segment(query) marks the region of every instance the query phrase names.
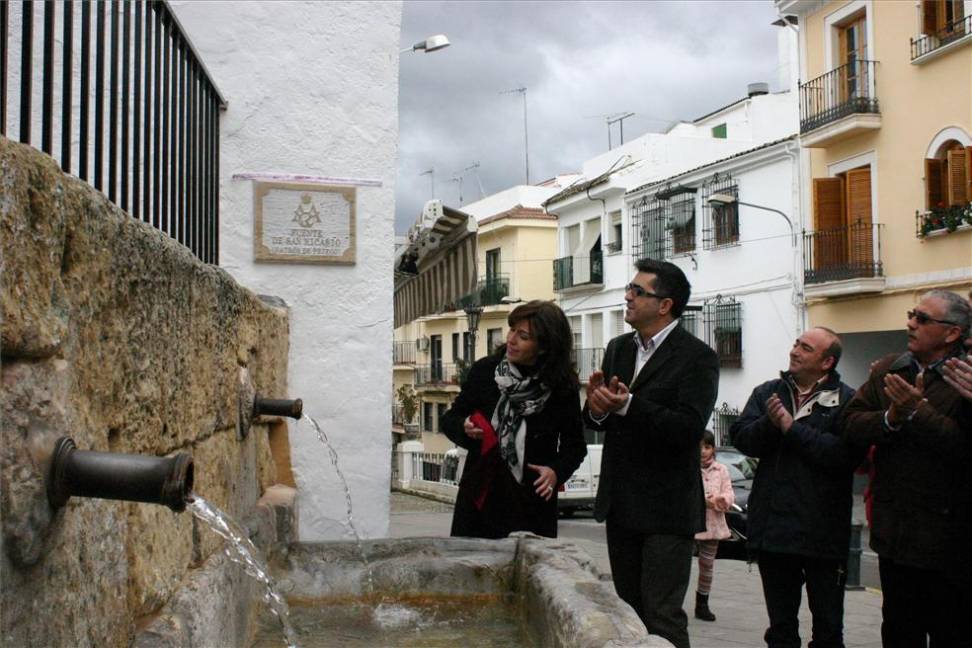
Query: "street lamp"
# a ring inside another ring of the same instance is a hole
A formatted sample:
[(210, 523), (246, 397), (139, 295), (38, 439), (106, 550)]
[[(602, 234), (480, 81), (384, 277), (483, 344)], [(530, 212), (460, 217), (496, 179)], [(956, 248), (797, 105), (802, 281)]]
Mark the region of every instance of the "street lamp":
[(775, 213), (785, 219), (789, 226), (791, 233), (791, 244), (796, 249), (796, 234), (793, 223), (785, 213), (776, 209), (760, 205), (740, 201), (734, 196), (730, 194), (717, 193), (712, 195), (708, 199), (708, 203), (712, 206), (728, 206), (734, 204), (745, 206)]
[(468, 331), (470, 335), (470, 362), (475, 361), (476, 337), (480, 320), (483, 310), (483, 306), (473, 304), (465, 307), (464, 309), (467, 319)]
[(443, 34), (438, 34), (429, 37), (415, 44), (411, 47), (400, 50), (400, 53), (415, 51), (423, 51), (429, 53), (448, 47), (450, 43), (447, 37)]

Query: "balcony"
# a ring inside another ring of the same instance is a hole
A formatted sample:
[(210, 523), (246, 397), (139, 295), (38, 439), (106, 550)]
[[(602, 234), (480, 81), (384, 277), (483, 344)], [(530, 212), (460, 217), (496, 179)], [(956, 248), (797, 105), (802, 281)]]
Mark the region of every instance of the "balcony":
[(595, 370), (600, 370), (603, 358), (604, 348), (576, 348), (572, 350), (571, 359), (572, 363), (577, 371), (579, 379), (584, 383)]
[(461, 310), (469, 306), (479, 305), (480, 306), (490, 306), (502, 303), (503, 298), (509, 296), (509, 289), (510, 283), (508, 275), (502, 274), (488, 276), (484, 279), (479, 281), (474, 292), (464, 296), (457, 301), (457, 309)]
[(949, 23), (942, 29), (932, 34), (910, 39), (911, 45), (911, 60), (912, 64), (920, 65), (935, 58), (951, 50), (972, 42), (972, 15), (970, 15)]
[(593, 249), (589, 256), (569, 256), (555, 259), (553, 263), (554, 291), (565, 291), (575, 288), (601, 287), (603, 283), (603, 263), (602, 252), (600, 248)]
[(841, 66), (800, 86), (800, 121), (801, 143), (804, 147), (826, 147), (836, 142), (881, 127), (881, 119), (876, 91), (875, 75), (876, 61), (856, 60)]
[(433, 363), (430, 365), (416, 366), (415, 386), (420, 388), (459, 387), (462, 373), (461, 369), (458, 365), (454, 364)]
[(880, 249), (881, 231), (882, 225), (859, 221), (853, 224), (839, 228), (804, 233), (804, 269), (805, 295), (808, 299), (883, 291), (885, 284)]
[(393, 343), (393, 365), (411, 365), (415, 364), (416, 358), (416, 342), (408, 341), (406, 342), (397, 342)]

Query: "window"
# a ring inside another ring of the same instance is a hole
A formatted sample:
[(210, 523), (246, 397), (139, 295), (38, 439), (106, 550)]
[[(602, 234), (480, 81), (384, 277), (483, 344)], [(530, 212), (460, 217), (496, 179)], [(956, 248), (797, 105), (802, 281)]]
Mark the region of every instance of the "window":
[(474, 355), (474, 350), (471, 346), (471, 338), (469, 332), (464, 332), (462, 335), (463, 343), (463, 360), (468, 363), (469, 363)]
[(487, 353), (491, 353), (503, 343), (502, 336), (502, 328), (492, 328), (487, 330)]
[(452, 357), (454, 364), (463, 358), (460, 351), (460, 333), (452, 333)]
[(874, 229), (872, 221), (871, 166), (865, 165), (828, 178), (817, 178), (813, 180), (813, 194), (814, 232), (810, 235), (811, 259), (816, 278), (807, 277), (808, 281), (823, 281), (838, 280), (864, 276), (873, 276), (877, 265), (874, 259)]
[(436, 403), (436, 422), (441, 421), (442, 416), (448, 411), (449, 406), (445, 403)]
[(423, 404), (423, 431), (432, 432), (434, 431), (433, 411), (433, 403), (425, 402)]
[(440, 382), (443, 378), (442, 345), (442, 335), (432, 335), (430, 338), (430, 356), (431, 354), (430, 364), (431, 376), (432, 382)]
[(719, 358), (720, 367), (729, 368), (742, 368), (742, 340), (741, 317), (741, 303), (732, 298), (724, 298), (718, 295), (715, 299), (707, 301), (703, 306), (703, 312), (704, 324), (709, 345), (715, 350)]
[(487, 282), (494, 280), (500, 275), (500, 247), (486, 251), (486, 278)]
[(713, 413), (713, 432), (717, 446), (727, 446), (732, 445), (732, 440), (730, 434), (731, 425), (740, 417), (740, 411), (724, 402), (721, 407), (717, 408)]
[(723, 123), (716, 126), (712, 127), (711, 132), (713, 138), (727, 139), (727, 123)]
[(737, 203), (711, 205), (707, 199), (714, 194), (722, 194), (738, 198), (738, 185), (729, 173), (716, 173), (707, 182), (703, 183), (702, 200), (702, 207), (704, 215), (703, 230), (703, 249), (713, 249), (738, 244), (740, 232)]
[(670, 208), (671, 236), (672, 248), (674, 255), (689, 252), (695, 251), (695, 203), (694, 194), (680, 200), (673, 201)]
[(947, 38), (951, 36), (959, 36), (965, 34), (965, 13), (963, 0), (923, 0), (921, 4), (922, 16), (922, 30), (924, 34), (937, 36), (941, 38)]
[(650, 258), (663, 261), (666, 257), (666, 203), (654, 196), (650, 199), (646, 196), (631, 206), (632, 216), (632, 235), (633, 247), (632, 252), (635, 259)]
[(866, 23), (866, 15), (862, 12), (851, 18), (838, 28), (839, 54), (839, 64), (841, 68), (839, 91), (843, 102), (861, 96), (868, 96), (868, 89), (866, 85), (866, 72), (860, 62), (867, 60)]
[(570, 256), (574, 255), (580, 244), (580, 225), (576, 224), (565, 229), (565, 255)]
[(624, 310), (613, 311), (613, 335), (616, 336), (624, 334), (627, 329), (624, 319)]
[(702, 306), (686, 306), (679, 320), (679, 325), (685, 330), (697, 338), (701, 339), (704, 337), (702, 333)]
[(954, 140), (949, 140), (941, 148), (936, 158), (925, 159), (925, 183), (926, 205), (927, 210), (966, 205), (972, 201), (972, 147), (966, 147)]
[(609, 241), (607, 245), (607, 251), (610, 253), (620, 252), (623, 248), (622, 223), (622, 215), (620, 209), (609, 214), (611, 227), (609, 237)]
[(573, 347), (575, 350), (582, 348), (582, 320), (581, 316), (575, 316), (569, 316), (568, 321), (572, 334)]

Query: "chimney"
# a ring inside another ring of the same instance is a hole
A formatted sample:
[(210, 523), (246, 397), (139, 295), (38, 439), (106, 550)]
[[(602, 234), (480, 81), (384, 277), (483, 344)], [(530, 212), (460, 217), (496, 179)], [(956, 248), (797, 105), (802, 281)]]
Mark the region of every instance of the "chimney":
[(769, 94), (769, 84), (764, 82), (757, 82), (755, 83), (748, 84), (747, 89), (748, 96), (751, 98), (755, 96), (761, 95), (765, 95)]

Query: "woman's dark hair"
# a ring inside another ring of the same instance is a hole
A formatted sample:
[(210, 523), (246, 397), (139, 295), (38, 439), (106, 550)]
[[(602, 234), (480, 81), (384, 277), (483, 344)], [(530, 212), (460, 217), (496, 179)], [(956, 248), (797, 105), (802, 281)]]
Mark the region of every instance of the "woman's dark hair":
[(705, 430), (701, 442), (702, 444), (708, 446), (715, 448), (716, 444), (715, 439), (713, 432), (709, 430)]
[[(550, 387), (568, 386), (575, 389), (579, 387), (577, 375), (573, 367), (572, 354), (573, 337), (567, 318), (561, 309), (551, 301), (533, 300), (516, 307), (508, 316), (508, 324), (510, 328), (525, 320), (529, 322), (532, 335), (536, 338), (538, 350), (538, 375), (541, 381)], [(505, 354), (505, 344), (496, 349), (497, 356)]]

